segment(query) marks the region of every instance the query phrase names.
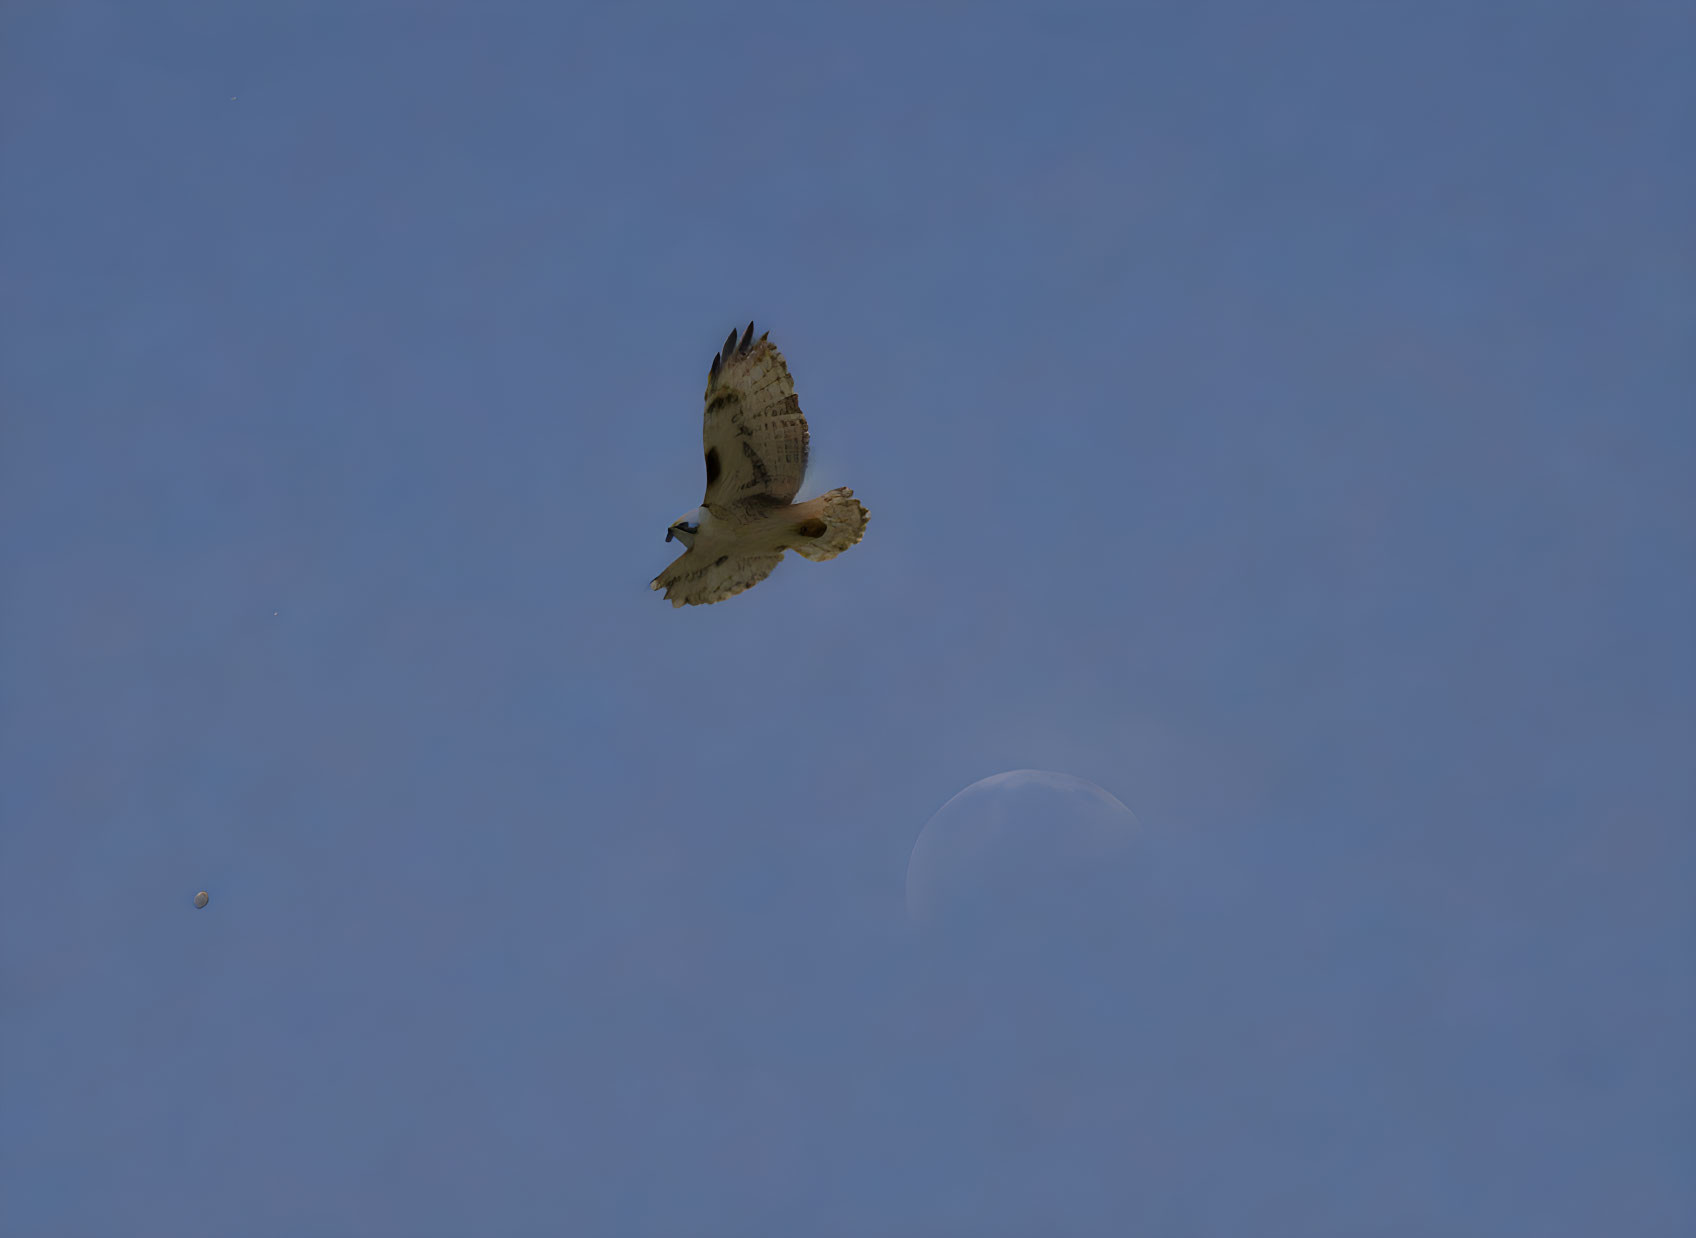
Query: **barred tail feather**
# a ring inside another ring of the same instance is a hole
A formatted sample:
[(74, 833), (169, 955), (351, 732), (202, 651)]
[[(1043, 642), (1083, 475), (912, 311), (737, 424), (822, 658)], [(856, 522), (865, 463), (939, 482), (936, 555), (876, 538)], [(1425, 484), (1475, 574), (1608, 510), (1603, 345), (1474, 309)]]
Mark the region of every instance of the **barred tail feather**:
[(796, 505), (797, 531), (803, 538), (790, 548), (812, 561), (823, 561), (833, 558), (861, 540), (868, 520), (868, 510), (853, 497), (853, 489), (838, 488), (808, 502)]

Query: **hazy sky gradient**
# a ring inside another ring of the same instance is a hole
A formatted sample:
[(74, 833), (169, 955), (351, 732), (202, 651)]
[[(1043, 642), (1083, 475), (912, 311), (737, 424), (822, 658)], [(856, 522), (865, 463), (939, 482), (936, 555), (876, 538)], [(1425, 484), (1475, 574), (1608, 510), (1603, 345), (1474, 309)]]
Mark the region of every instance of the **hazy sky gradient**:
[[(1695, 18), (1687, 5), (1550, 4), (1213, 4), (1079, 9), (357, 4), (13, 4), (0, 15), (0, 1233), (23, 1235), (854, 1235), (1676, 1235), (1696, 1224), (1695, 499)], [(1027, 766), (1093, 779), (1138, 814), (1151, 877), (1108, 950), (1039, 941), (1021, 965), (914, 934), (902, 904), (908, 854), (930, 814), (977, 778)], [(752, 593), (676, 612), (647, 588), (701, 489), (700, 396), (714, 347), (751, 318), (785, 350), (814, 433), (813, 489), (852, 485), (872, 513), (865, 542), (826, 566), (792, 559)]]

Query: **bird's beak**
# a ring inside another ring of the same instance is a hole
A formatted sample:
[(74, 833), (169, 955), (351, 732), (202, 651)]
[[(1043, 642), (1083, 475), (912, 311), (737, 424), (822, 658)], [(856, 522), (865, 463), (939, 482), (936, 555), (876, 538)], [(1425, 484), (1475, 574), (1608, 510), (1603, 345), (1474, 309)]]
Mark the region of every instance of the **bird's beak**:
[(668, 529), (665, 540), (668, 544), (673, 539), (675, 532), (675, 526)]

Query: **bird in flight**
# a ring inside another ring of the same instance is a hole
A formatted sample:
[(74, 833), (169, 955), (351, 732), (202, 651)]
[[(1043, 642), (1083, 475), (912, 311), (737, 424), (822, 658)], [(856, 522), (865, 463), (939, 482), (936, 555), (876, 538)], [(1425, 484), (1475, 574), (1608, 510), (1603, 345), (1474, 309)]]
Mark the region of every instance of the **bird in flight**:
[(752, 322), (740, 336), (733, 329), (711, 366), (706, 390), (703, 432), (707, 488), (701, 506), (670, 525), (665, 541), (678, 540), (686, 549), (651, 584), (676, 606), (716, 603), (752, 587), (772, 572), (788, 549), (816, 562), (831, 559), (861, 540), (869, 514), (848, 488), (837, 488), (807, 502), (795, 503), (808, 461), (809, 431), (783, 357), (765, 334), (754, 340)]

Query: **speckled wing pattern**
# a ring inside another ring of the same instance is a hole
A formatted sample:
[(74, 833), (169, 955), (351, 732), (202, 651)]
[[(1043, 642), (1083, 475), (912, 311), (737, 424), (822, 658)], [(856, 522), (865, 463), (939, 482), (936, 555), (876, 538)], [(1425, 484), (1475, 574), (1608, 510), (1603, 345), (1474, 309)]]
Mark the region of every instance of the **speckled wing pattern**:
[(692, 550), (680, 556), (652, 582), (652, 589), (661, 590), (674, 607), (715, 603), (738, 594), (765, 579), (782, 560), (782, 552), (749, 555), (729, 553), (709, 557)]
[(703, 436), (707, 481), (703, 505), (716, 510), (751, 505), (792, 503), (804, 478), (808, 456), (809, 432), (783, 356), (764, 334), (754, 340), (752, 322), (740, 336), (733, 330), (711, 367), (705, 398)]
[(701, 512), (673, 525), (666, 540), (675, 534), (688, 548), (650, 583), (675, 607), (719, 602), (752, 587), (773, 572), (789, 549), (812, 561), (830, 560), (861, 540), (869, 514), (850, 488), (839, 487), (799, 505), (793, 502), (803, 481), (808, 463), (809, 433), (783, 356), (764, 334), (755, 341), (752, 322), (741, 334), (733, 330), (712, 362), (704, 401), (703, 438), (707, 484)]

